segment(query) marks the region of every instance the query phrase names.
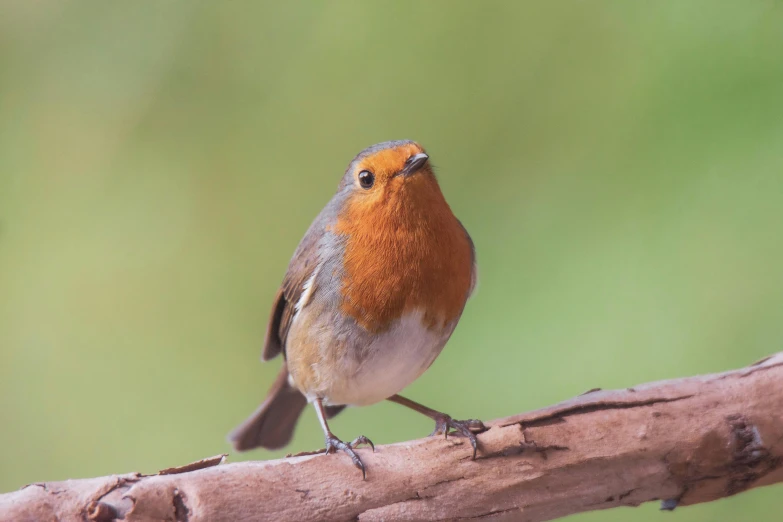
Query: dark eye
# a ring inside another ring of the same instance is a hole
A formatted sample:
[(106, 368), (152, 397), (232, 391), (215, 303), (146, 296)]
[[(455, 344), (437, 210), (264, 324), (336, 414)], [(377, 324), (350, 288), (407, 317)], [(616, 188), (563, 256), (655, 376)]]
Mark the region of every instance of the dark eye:
[(370, 189), (374, 184), (375, 178), (374, 174), (369, 171), (365, 170), (360, 172), (358, 176), (359, 182), (362, 188), (366, 189)]

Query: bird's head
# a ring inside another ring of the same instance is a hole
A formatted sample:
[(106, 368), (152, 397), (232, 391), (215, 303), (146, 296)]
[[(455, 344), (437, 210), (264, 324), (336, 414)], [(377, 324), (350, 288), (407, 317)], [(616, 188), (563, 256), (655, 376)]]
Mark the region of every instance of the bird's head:
[(406, 208), (410, 209), (442, 197), (430, 163), (428, 154), (417, 142), (407, 140), (378, 143), (364, 150), (352, 160), (343, 178), (340, 191), (345, 195), (354, 211), (362, 214), (386, 210), (402, 211)]

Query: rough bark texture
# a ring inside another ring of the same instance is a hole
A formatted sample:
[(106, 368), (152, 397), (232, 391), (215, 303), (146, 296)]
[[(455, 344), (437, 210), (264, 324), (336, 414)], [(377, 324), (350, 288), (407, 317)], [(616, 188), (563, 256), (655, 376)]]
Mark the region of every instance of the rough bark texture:
[(727, 373), (654, 383), (617, 391), (594, 391), (545, 409), (494, 421), (489, 430), (479, 436), (481, 446), (478, 460), (470, 460), (471, 449), (463, 438), (429, 438), (359, 451), (369, 470), (366, 482), (345, 455), (305, 455), (273, 461), (223, 464), (223, 455), (149, 477), (134, 473), (89, 479), (28, 485), (19, 491), (0, 496), (0, 521), (72, 520), (120, 521), (357, 520), (420, 520), (484, 518), (492, 520), (545, 521), (575, 513), (637, 504), (662, 498), (664, 509), (711, 501), (753, 488), (783, 481), (783, 352), (748, 367)]

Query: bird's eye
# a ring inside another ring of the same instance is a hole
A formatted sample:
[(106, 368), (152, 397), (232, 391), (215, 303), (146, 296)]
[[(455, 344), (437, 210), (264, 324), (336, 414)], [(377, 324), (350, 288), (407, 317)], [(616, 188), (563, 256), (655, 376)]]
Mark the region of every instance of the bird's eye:
[(358, 178), (361, 187), (365, 189), (370, 189), (374, 185), (375, 179), (374, 174), (366, 170), (364, 170), (359, 173)]

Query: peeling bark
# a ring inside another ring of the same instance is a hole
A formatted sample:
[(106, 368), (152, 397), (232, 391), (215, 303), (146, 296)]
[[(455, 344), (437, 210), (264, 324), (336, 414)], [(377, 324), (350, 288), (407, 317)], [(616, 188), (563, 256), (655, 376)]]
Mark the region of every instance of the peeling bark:
[(743, 369), (720, 374), (653, 383), (622, 390), (594, 390), (554, 406), (488, 423), (489, 429), (481, 434), (478, 460), (472, 461), (469, 443), (460, 437), (422, 439), (360, 451), (369, 471), (365, 482), (346, 456), (309, 454), (273, 461), (224, 464), (224, 455), (147, 476), (136, 473), (29, 485), (16, 492), (0, 495), (0, 521), (164, 521), (184, 522), (252, 520), (494, 520), (545, 521), (575, 513), (662, 500), (661, 508), (669, 510), (738, 494), (748, 489), (783, 482), (783, 351)]

